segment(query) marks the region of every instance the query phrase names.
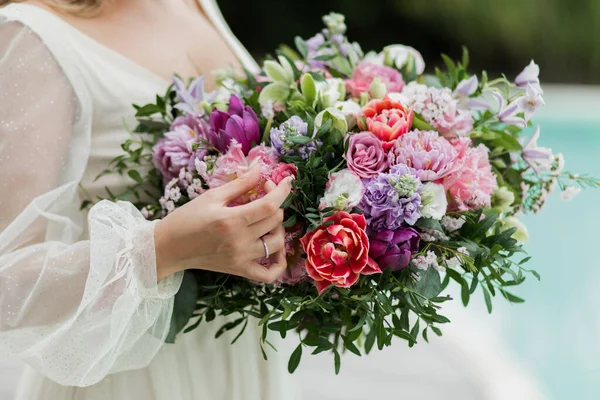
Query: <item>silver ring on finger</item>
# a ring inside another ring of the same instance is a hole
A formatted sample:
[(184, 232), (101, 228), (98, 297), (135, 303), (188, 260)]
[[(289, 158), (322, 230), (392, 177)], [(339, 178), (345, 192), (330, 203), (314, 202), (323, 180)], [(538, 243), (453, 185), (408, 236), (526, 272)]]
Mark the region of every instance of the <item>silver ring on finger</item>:
[(260, 239), (262, 242), (264, 248), (265, 254), (265, 258), (269, 258), (270, 256), (270, 254), (268, 246), (265, 240), (261, 237)]

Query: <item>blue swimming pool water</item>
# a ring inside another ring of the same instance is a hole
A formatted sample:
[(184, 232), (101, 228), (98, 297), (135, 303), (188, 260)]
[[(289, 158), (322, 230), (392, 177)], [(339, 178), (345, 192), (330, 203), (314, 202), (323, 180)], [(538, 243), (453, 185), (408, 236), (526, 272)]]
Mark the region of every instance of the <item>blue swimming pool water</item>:
[[(552, 400), (600, 400), (600, 237), (598, 229), (600, 222), (600, 190), (587, 190), (569, 203), (561, 202), (557, 194), (552, 197), (540, 215), (526, 217), (525, 221), (529, 229), (531, 239), (527, 247), (533, 258), (529, 266), (542, 274), (542, 281), (530, 280), (516, 291), (527, 299), (526, 304), (510, 306), (504, 333), (521, 360), (537, 377)], [(565, 155), (566, 169), (573, 172), (586, 172), (600, 178), (600, 121), (588, 120), (584, 122), (560, 121), (554, 118), (538, 121), (542, 127), (542, 136), (539, 145), (559, 150)]]

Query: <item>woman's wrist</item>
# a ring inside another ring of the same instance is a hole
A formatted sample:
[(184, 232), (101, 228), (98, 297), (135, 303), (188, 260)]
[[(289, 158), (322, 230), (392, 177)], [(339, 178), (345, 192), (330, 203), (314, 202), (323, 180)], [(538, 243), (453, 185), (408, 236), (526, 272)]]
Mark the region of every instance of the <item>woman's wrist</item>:
[(183, 269), (178, 267), (170, 253), (171, 246), (169, 244), (169, 236), (165, 225), (165, 221), (161, 220), (156, 223), (154, 231), (154, 239), (156, 262), (157, 282), (173, 274), (182, 270)]

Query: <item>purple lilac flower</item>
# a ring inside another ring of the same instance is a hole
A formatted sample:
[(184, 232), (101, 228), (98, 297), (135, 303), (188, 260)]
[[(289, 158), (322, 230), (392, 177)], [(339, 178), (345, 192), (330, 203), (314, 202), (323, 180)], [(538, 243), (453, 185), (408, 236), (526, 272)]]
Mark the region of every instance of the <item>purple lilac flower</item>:
[(203, 101), (205, 96), (204, 89), (204, 78), (200, 77), (193, 80), (187, 88), (185, 84), (181, 79), (176, 76), (172, 78), (176, 95), (179, 102), (175, 106), (175, 108), (185, 113), (201, 116), (205, 114), (204, 108), (200, 106)]
[(375, 260), (382, 270), (390, 268), (395, 271), (405, 268), (408, 266), (413, 254), (417, 253), (419, 246), (420, 236), (418, 232), (412, 228), (407, 227), (403, 227), (394, 231), (387, 230), (374, 234), (369, 237), (370, 245), (369, 256)]
[(364, 211), (370, 229), (375, 232), (380, 232), (386, 230), (396, 230), (404, 224), (414, 225), (421, 216), (420, 212), (422, 184), (415, 174), (411, 172), (406, 165), (399, 164), (392, 167), (389, 172), (380, 174), (376, 177), (363, 181), (365, 188), (365, 193), (359, 207)]
[(297, 155), (305, 159), (307, 159), (309, 155), (317, 149), (317, 146), (321, 144), (321, 141), (311, 142), (305, 145), (300, 145), (292, 142), (289, 138), (297, 136), (307, 136), (307, 132), (308, 124), (299, 117), (297, 116), (293, 116), (280, 125), (279, 128), (271, 128), (270, 135), (271, 145), (277, 153), (279, 157), (286, 155), (290, 156)]
[(214, 110), (210, 115), (210, 122), (211, 128), (209, 134), (209, 141), (216, 149), (224, 153), (228, 150), (231, 141), (235, 139), (238, 143), (242, 145), (242, 151), (246, 156), (249, 152), (253, 143), (258, 144), (260, 140), (260, 130), (258, 118), (252, 108), (244, 105), (239, 97), (233, 95), (230, 99), (228, 112), (218, 110)]

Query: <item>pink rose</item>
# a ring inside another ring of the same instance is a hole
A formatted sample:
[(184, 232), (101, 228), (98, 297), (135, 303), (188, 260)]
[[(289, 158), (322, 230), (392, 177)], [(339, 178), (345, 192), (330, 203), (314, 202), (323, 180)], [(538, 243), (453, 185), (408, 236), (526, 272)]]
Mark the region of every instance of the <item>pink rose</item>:
[(360, 97), (361, 93), (369, 92), (371, 84), (375, 78), (380, 78), (381, 82), (386, 85), (387, 92), (401, 92), (405, 85), (400, 72), (393, 68), (362, 61), (364, 62), (359, 63), (354, 71), (351, 79), (346, 80), (346, 87), (348, 92), (354, 97)]
[(291, 176), (297, 177), (298, 173), (297, 168), (294, 164), (279, 163), (277, 167), (273, 171), (271, 175), (271, 179), (275, 184), (279, 184), (284, 178)]
[(313, 279), (317, 290), (321, 293), (331, 285), (347, 288), (355, 284), (361, 274), (366, 275), (381, 273), (381, 269), (369, 256), (369, 243), (366, 233), (366, 221), (363, 215), (338, 212), (330, 217), (324, 219), (324, 222), (333, 221), (331, 225), (321, 227), (306, 234), (301, 240), (302, 248), (307, 255), (306, 270), (309, 276)]
[(367, 130), (372, 133), (383, 142), (383, 148), (388, 151), (393, 145), (395, 140), (409, 131), (413, 123), (413, 113), (412, 109), (407, 109), (401, 104), (388, 98), (381, 100), (374, 100), (370, 102), (362, 109), (362, 113), (366, 121), (366, 126), (363, 126), (363, 118), (358, 119), (360, 129)]
[(361, 178), (369, 178), (375, 176), (384, 171), (388, 168), (387, 156), (380, 140), (372, 132), (363, 132), (350, 136), (348, 150), (345, 156), (347, 162), (348, 168)]

